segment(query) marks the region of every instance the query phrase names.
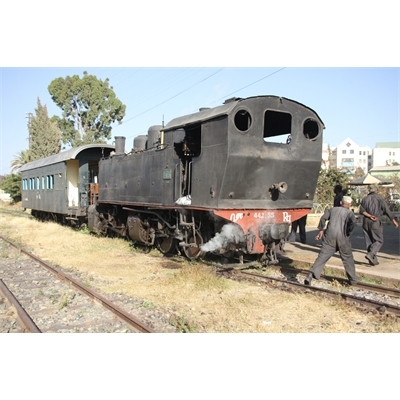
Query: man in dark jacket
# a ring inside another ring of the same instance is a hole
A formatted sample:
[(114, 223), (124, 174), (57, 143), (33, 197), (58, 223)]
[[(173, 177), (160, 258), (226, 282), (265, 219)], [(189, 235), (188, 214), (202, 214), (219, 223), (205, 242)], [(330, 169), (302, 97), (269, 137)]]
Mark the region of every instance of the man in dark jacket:
[(365, 257), (371, 266), (378, 265), (377, 253), (381, 248), (383, 244), (383, 227), (381, 219), (382, 215), (387, 215), (396, 227), (398, 229), (398, 224), (394, 216), (391, 212), (386, 202), (382, 196), (375, 192), (377, 186), (369, 185), (368, 189), (370, 193), (362, 199), (360, 207), (360, 214), (364, 215), (363, 222), (363, 228), (365, 241), (367, 250), (367, 254)]
[(341, 205), (342, 197), (343, 199), (342, 186), (340, 185), (336, 185), (334, 188), (334, 195), (335, 193), (334, 202), (334, 207), (340, 207)]
[[(352, 252), (351, 243), (349, 237), (356, 223), (356, 218), (353, 212), (349, 209), (352, 201), (351, 197), (347, 196), (343, 196), (340, 207), (334, 207), (326, 211), (321, 218), (318, 226), (319, 232), (315, 239), (319, 241), (322, 237), (322, 244), (320, 252), (304, 282), (305, 285), (310, 285), (313, 278), (319, 279), (327, 261), (331, 258), (336, 251), (339, 251), (350, 285), (355, 285), (362, 279), (356, 276), (354, 260)], [(327, 220), (329, 223), (327, 229), (324, 231)]]

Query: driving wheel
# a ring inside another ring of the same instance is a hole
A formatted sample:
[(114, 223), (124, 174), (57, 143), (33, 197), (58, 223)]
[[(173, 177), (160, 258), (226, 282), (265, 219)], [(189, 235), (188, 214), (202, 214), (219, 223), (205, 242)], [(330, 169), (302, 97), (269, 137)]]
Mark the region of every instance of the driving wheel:
[(177, 243), (175, 239), (171, 237), (159, 237), (161, 238), (157, 238), (157, 247), (161, 253), (166, 254), (173, 254), (177, 253)]
[(203, 243), (203, 240), (199, 232), (196, 229), (196, 234), (194, 238), (193, 236), (193, 232), (191, 232), (188, 236), (188, 244), (194, 244), (197, 246), (191, 247), (184, 247), (184, 252), (187, 258), (191, 260), (194, 260), (202, 257), (205, 253), (200, 248)]

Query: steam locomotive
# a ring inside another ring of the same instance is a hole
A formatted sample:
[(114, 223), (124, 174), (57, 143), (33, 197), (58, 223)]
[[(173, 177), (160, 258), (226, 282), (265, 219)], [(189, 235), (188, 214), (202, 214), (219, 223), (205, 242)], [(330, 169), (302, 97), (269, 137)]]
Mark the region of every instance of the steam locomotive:
[[(125, 151), (126, 137), (115, 137), (115, 150), (106, 145), (74, 150), (79, 160), (62, 159), (59, 164), (65, 166), (60, 184), (65, 189), (59, 200), (60, 207), (58, 212), (43, 206), (51, 191), (43, 188), (46, 178), (40, 188), (39, 169), (27, 163), (22, 171), (23, 185), (23, 206), (37, 213), (49, 213), (76, 223), (87, 217), (88, 229), (99, 234), (112, 234), (125, 237), (147, 248), (155, 246), (163, 253), (183, 252), (189, 259), (195, 259), (209, 252), (237, 258), (242, 262), (245, 254), (259, 256), (264, 263), (277, 263), (276, 250), (284, 244), (291, 222), (309, 213), (312, 206), (322, 159), (322, 132), (325, 127), (316, 112), (304, 105), (286, 98), (274, 96), (257, 96), (246, 98), (231, 98), (215, 108), (202, 108), (198, 112), (173, 119), (165, 126), (151, 126), (147, 135), (136, 136), (131, 151)], [(28, 188), (31, 177), (39, 183), (39, 188)], [(75, 189), (75, 203), (72, 203), (68, 188)], [(46, 160), (39, 168), (53, 166), (52, 160)], [(94, 160), (92, 154), (98, 155), (98, 164)], [(74, 168), (68, 173), (68, 164)], [(74, 176), (72, 185), (68, 177)]]

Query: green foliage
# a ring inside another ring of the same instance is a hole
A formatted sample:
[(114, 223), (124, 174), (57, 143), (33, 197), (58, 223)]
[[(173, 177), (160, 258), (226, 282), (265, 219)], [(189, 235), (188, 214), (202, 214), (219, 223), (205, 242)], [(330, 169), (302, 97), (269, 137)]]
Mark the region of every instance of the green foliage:
[(81, 230), (79, 231), (85, 234), (90, 235), (91, 233), (91, 232), (87, 224), (82, 224), (79, 229)]
[(39, 97), (37, 100), (37, 107), (35, 110), (36, 115), (31, 115), (29, 126), (29, 155), (32, 160), (37, 160), (60, 152), (61, 146), (61, 132), (56, 121), (49, 119), (48, 114), (47, 107), (41, 105)]
[(13, 201), (13, 202), (17, 202), (21, 201), (21, 173), (17, 173), (19, 174), (12, 174), (6, 175), (2, 181), (1, 180), (0, 188), (10, 195)]
[(16, 172), (25, 164), (32, 161), (58, 153), (61, 149), (61, 145), (60, 141), (61, 137), (61, 132), (57, 125), (57, 121), (51, 120), (48, 116), (47, 107), (41, 105), (39, 97), (37, 100), (37, 109), (35, 109), (36, 115), (30, 114), (28, 129), (29, 133), (29, 149), (19, 151), (14, 157), (10, 165), (12, 173)]
[[(380, 175), (375, 175), (379, 178), (390, 182), (394, 186), (388, 187), (384, 187), (386, 186), (380, 187), (378, 185), (378, 189), (376, 191), (384, 197), (386, 201), (391, 205), (392, 201), (390, 197), (390, 193), (400, 193), (400, 174), (398, 173), (394, 173), (388, 176)], [(399, 207), (395, 207), (396, 209)]]
[(51, 82), (48, 89), (53, 101), (62, 109), (62, 118), (57, 117), (58, 125), (62, 132), (62, 139), (63, 143), (68, 144), (74, 147), (90, 143), (105, 143), (106, 140), (111, 138), (111, 124), (116, 122), (120, 123), (125, 115), (126, 106), (118, 99), (117, 99), (112, 87), (109, 87), (109, 81), (107, 78), (104, 82), (92, 75), (88, 75), (85, 70), (81, 79), (78, 75), (57, 78)]
[(333, 199), (335, 195), (333, 190), (335, 185), (342, 185), (344, 194), (347, 191), (346, 186), (349, 180), (347, 173), (337, 168), (330, 168), (328, 169), (321, 169), (319, 175), (316, 191), (314, 199), (314, 203), (325, 204), (333, 204)]
[(180, 316), (173, 315), (170, 319), (170, 324), (177, 328), (178, 332), (183, 333), (195, 333), (198, 329), (195, 325), (191, 324), (185, 317), (186, 316)]
[(22, 166), (23, 165), (31, 161), (32, 161), (31, 156), (29, 150), (22, 150), (15, 155), (14, 154), (14, 159), (12, 160), (10, 165), (12, 173), (18, 171)]
[(400, 193), (400, 173), (392, 173), (388, 178), (384, 178), (390, 181), (394, 186), (393, 191), (399, 193)]
[(354, 179), (360, 178), (364, 176), (365, 174), (364, 170), (360, 167), (357, 167), (357, 169), (355, 171), (353, 178)]
[(68, 293), (66, 292), (64, 292), (60, 300), (60, 302), (58, 308), (60, 310), (66, 307), (67, 307), (68, 303)]
[(139, 307), (148, 308), (148, 309), (152, 309), (156, 308), (156, 305), (154, 303), (147, 301), (142, 301), (139, 305)]

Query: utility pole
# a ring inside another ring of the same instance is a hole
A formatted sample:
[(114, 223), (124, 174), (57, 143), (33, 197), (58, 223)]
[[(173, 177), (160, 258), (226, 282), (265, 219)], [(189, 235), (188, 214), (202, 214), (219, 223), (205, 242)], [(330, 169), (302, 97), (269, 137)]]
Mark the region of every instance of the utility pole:
[(33, 114), (29, 112), (26, 112), (26, 117), (28, 121), (27, 123), (28, 131), (29, 137), (28, 135), (29, 147), (29, 151), (31, 147), (31, 137), (30, 132), (31, 118)]

